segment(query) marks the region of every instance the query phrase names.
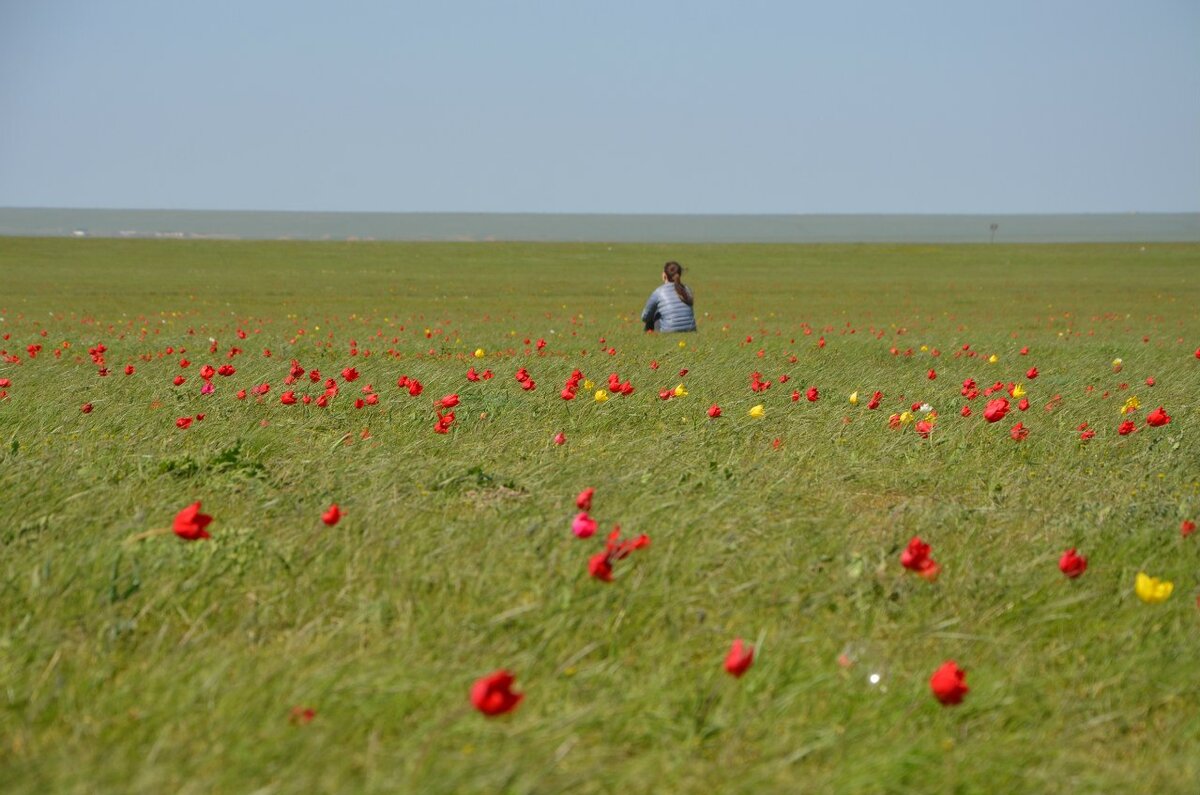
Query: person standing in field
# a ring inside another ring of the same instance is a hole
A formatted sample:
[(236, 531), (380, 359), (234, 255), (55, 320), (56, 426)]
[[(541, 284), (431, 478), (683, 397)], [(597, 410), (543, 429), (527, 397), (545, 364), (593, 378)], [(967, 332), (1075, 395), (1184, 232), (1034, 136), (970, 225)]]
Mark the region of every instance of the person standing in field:
[(682, 282), (681, 278), (683, 270), (678, 262), (671, 261), (664, 264), (662, 280), (663, 284), (652, 292), (642, 313), (642, 318), (646, 331), (673, 332), (696, 331), (692, 292)]

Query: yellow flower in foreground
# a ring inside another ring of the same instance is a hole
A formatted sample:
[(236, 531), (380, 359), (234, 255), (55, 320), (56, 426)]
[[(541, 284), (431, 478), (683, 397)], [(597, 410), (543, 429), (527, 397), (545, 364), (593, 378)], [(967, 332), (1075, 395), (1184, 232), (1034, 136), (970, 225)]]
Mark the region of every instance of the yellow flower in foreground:
[(688, 394), (682, 383), (680, 383), (674, 390), (674, 397), (682, 397)]
[(1014, 386), (1012, 394), (1013, 398), (1020, 398), (1024, 397), (1027, 393), (1023, 385), (1022, 384), (1018, 384)]
[(900, 414), (899, 420), (901, 424), (906, 424), (910, 423), (914, 421), (914, 416), (912, 412), (906, 410)]
[(678, 347), (682, 349), (686, 347), (686, 342), (681, 340), (678, 344)]
[(849, 403), (852, 405), (858, 405), (858, 392), (856, 391), (850, 394), (849, 399)]
[(485, 352), (483, 348), (477, 348), (474, 352), (475, 358), (482, 358), (485, 356)]
[(748, 413), (750, 417), (757, 418), (762, 418), (765, 414), (765, 410), (763, 404), (758, 404), (751, 408)]
[(927, 345), (921, 345), (920, 347), (920, 351), (923, 352), (928, 352), (929, 350), (929, 346)]
[(594, 386), (594, 382), (589, 379), (585, 379), (584, 386), (585, 390), (591, 390)]
[(594, 395), (595, 402), (602, 403), (608, 401), (608, 396), (606, 390), (597, 390)]
[(1145, 603), (1152, 604), (1163, 602), (1171, 595), (1174, 583), (1149, 576), (1143, 572), (1139, 572), (1136, 577), (1135, 591), (1138, 597)]
[(1126, 400), (1120, 411), (1121, 415), (1126, 415), (1140, 408), (1140, 402), (1136, 396), (1132, 396)]
[(989, 364), (995, 364), (999, 361), (999, 357), (995, 354), (992, 354), (987, 360)]

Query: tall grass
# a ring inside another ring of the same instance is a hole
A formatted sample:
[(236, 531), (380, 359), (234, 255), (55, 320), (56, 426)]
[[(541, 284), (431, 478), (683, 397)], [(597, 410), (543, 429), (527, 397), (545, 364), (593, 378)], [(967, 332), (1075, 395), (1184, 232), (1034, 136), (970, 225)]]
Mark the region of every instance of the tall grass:
[[(0, 239), (0, 346), (22, 360), (0, 368), (12, 383), (0, 405), (0, 787), (9, 792), (1193, 792), (1199, 781), (1199, 535), (1181, 537), (1180, 520), (1200, 518), (1200, 359), (1200, 246), (680, 246), (242, 243)], [(665, 259), (679, 259), (697, 296), (699, 333), (645, 336), (638, 315)], [(959, 414), (964, 379), (1025, 383), (1033, 407), (994, 425)], [(326, 408), (278, 404), (291, 358), (329, 378), (354, 365), (361, 375)], [(469, 708), (470, 683), (497, 668), (511, 668), (527, 697), (513, 714), (489, 720)], [(619, 563), (611, 585), (588, 578), (585, 563), (614, 523), (653, 544)], [(947, 658), (967, 669), (970, 692), (961, 707), (943, 708), (929, 693), (928, 676)], [(614, 371), (637, 390), (597, 405), (586, 391), (569, 403), (557, 394), (575, 367), (600, 388)], [(209, 542), (152, 533), (197, 499), (214, 518)], [(914, 534), (930, 542), (944, 572), (931, 584), (902, 569), (898, 554)], [(585, 542), (569, 533), (576, 492), (591, 485), (602, 533)], [(918, 401), (940, 415), (929, 440), (886, 421)], [(1142, 604), (1132, 590), (1138, 570), (1175, 581), (1175, 594), (1162, 605)], [(735, 636), (757, 645), (755, 666), (735, 681), (720, 666)], [(432, 401), (452, 391), (461, 397), (451, 434), (435, 435)], [(1067, 546), (1089, 557), (1085, 575), (1068, 581), (1055, 565)], [(201, 396), (199, 366), (230, 362), (238, 371)], [(1117, 436), (1121, 404), (1138, 395), (1137, 433)], [(1173, 421), (1145, 428), (1144, 414), (1161, 403)], [(395, 387), (402, 373), (425, 383), (419, 398)], [(380, 395), (379, 405), (353, 408), (366, 383)], [(332, 501), (346, 513), (332, 529), (319, 516)], [(886, 393), (876, 412), (846, 397)], [(763, 394), (748, 390), (753, 370), (775, 383)], [(234, 392), (266, 382), (270, 393), (237, 401)], [(538, 385), (526, 393), (512, 376), (523, 365)], [(104, 379), (86, 351), (107, 346)], [(311, 724), (288, 720), (294, 706), (314, 708)], [(688, 395), (662, 401), (657, 392), (683, 382)], [(1031, 431), (1023, 443), (1008, 437), (1018, 419)], [(1098, 434), (1084, 444), (1076, 427), (1086, 420)], [(469, 366), (497, 377), (470, 384)], [(175, 419), (205, 414), (184, 432)]]

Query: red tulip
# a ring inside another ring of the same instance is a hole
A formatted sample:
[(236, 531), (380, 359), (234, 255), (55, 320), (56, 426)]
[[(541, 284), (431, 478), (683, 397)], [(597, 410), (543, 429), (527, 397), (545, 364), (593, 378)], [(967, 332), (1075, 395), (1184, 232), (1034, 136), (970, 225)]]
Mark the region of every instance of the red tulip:
[(1016, 441), (1022, 441), (1027, 438), (1029, 434), (1029, 430), (1023, 426), (1023, 423), (1019, 422), (1010, 430), (1010, 437)]
[(1171, 417), (1167, 415), (1161, 405), (1146, 416), (1146, 423), (1151, 426), (1158, 427), (1167, 424), (1171, 421)]
[(358, 371), (352, 367), (344, 368), (341, 374), (343, 379), (348, 382), (354, 382), (359, 376)]
[(722, 411), (718, 405), (714, 404), (707, 409), (707, 414), (709, 418), (714, 419), (721, 417)]
[(1023, 412), (1027, 410), (1030, 406), (1030, 401), (1026, 398), (1021, 398), (1017, 406), (1018, 410)]
[(511, 690), (515, 676), (507, 670), (500, 670), (477, 680), (471, 688), (470, 699), (473, 706), (485, 715), (490, 717), (513, 711), (524, 697), (524, 693), (515, 693)]
[(342, 515), (339, 507), (337, 503), (334, 503), (322, 514), (321, 519), (324, 524), (328, 526), (333, 526), (338, 523)]
[(453, 408), (459, 404), (459, 396), (453, 393), (444, 396), (439, 400), (435, 402), (435, 408)]
[(972, 413), (970, 406), (964, 405), (961, 410), (960, 413), (962, 417), (970, 417)]
[(553, 437), (553, 441), (555, 445), (561, 445), (566, 443), (567, 439), (564, 433), (560, 432)]
[(577, 507), (583, 511), (588, 511), (591, 509), (591, 505), (595, 490), (594, 488), (589, 487), (580, 492), (577, 496), (575, 502)]
[(588, 514), (586, 510), (577, 514), (572, 523), (571, 529), (575, 536), (582, 539), (590, 538), (596, 532), (597, 524)]
[(1135, 423), (1129, 420), (1124, 420), (1118, 428), (1118, 434), (1122, 436), (1131, 434), (1136, 431), (1136, 427)]
[(1039, 374), (1037, 367), (1032, 367), (1027, 371), (1026, 376), (1027, 379), (1032, 380), (1037, 378)]
[(938, 377), (935, 369), (930, 369), (927, 374), (928, 380), (934, 380)]
[(958, 667), (954, 661), (947, 661), (935, 671), (930, 680), (930, 685), (935, 698), (944, 705), (956, 705), (962, 702), (963, 698), (969, 689), (965, 683), (965, 672)]
[(1073, 579), (1078, 577), (1087, 569), (1087, 559), (1077, 554), (1075, 548), (1070, 548), (1063, 553), (1058, 564), (1061, 572), (1066, 576)]
[(181, 538), (191, 541), (210, 538), (211, 537), (205, 528), (211, 523), (213, 517), (200, 512), (201, 502), (197, 501), (183, 509), (176, 515), (173, 525), (173, 532)]
[(89, 414), (93, 411), (93, 406), (90, 402), (82, 405), (81, 412), (85, 414)]
[(815, 386), (809, 388), (806, 393), (806, 397), (809, 402), (816, 402), (819, 398), (819, 392)]
[(919, 536), (914, 536), (910, 541), (901, 557), (902, 566), (917, 573), (917, 574), (930, 581), (935, 580), (940, 572), (940, 565), (929, 557), (931, 549), (930, 545), (922, 541)]
[(1193, 533), (1196, 529), (1196, 522), (1189, 520), (1183, 520), (1180, 525), (1181, 536), (1186, 537)]
[(129, 376), (134, 374), (135, 368), (131, 365), (127, 365), (124, 369), (125, 375)]
[(984, 411), (984, 417), (987, 422), (994, 423), (1003, 418), (1007, 413), (1009, 409), (1009, 403), (1007, 399), (1003, 398), (997, 398), (988, 402)]
[(754, 647), (744, 643), (741, 638), (737, 638), (733, 642), (724, 663), (725, 670), (735, 678), (739, 678), (751, 667), (754, 657)]
[(176, 420), (176, 426), (181, 429), (188, 429), (191, 425), (193, 421), (193, 417), (181, 417)]

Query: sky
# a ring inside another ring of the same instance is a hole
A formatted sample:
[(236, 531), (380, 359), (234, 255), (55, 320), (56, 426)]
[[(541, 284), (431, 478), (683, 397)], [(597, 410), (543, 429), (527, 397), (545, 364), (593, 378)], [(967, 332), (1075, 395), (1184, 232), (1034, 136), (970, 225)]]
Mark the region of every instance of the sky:
[(1035, 213), (1200, 211), (1200, 4), (1194, 0), (780, 2), (606, 2), (302, 2), (0, 0), (0, 206), (339, 211), (665, 213)]

